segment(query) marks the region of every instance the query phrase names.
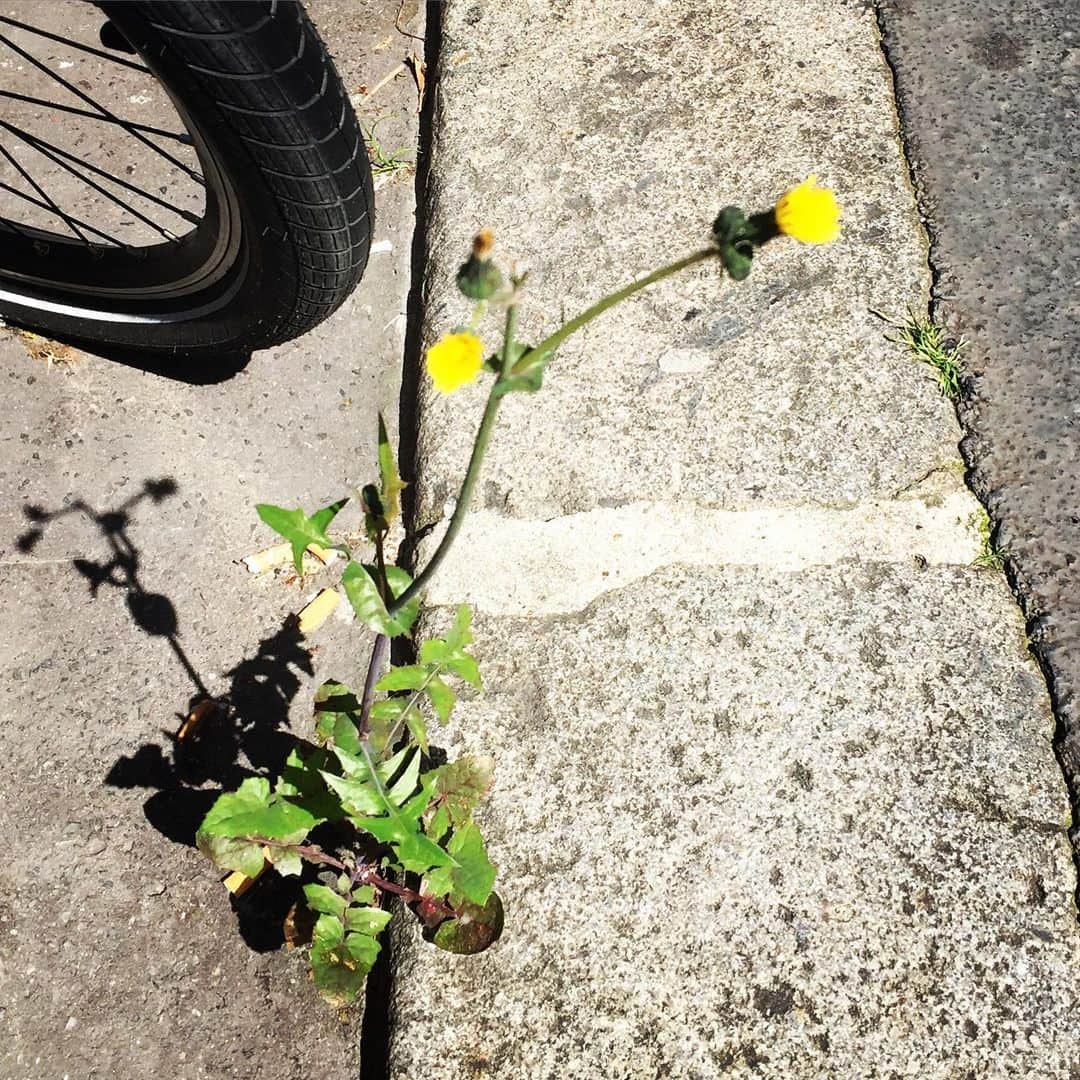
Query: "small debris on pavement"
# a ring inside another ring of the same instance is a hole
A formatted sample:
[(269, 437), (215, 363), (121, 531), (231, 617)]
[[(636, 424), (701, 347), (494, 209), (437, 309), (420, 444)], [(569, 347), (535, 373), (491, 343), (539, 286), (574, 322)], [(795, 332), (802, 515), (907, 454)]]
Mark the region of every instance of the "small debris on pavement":
[[(275, 568), (292, 560), (292, 547), (287, 543), (282, 543), (244, 557), (242, 561), (250, 573), (259, 574)], [(328, 549), (312, 544), (305, 550), (305, 555), (311, 555), (324, 565), (339, 557), (341, 553), (334, 549)]]
[(306, 635), (318, 629), (334, 611), (341, 599), (339, 593), (334, 589), (329, 587), (324, 589), (309, 603), (298, 614), (299, 626), (301, 633)]
[(256, 877), (249, 877), (240, 871), (233, 871), (223, 879), (223, 884), (232, 895), (238, 898), (242, 896), (255, 884), (270, 865), (271, 865), (268, 859)]
[(185, 719), (176, 736), (178, 742), (182, 742), (192, 734), (198, 725), (216, 710), (218, 703), (209, 697), (198, 702)]

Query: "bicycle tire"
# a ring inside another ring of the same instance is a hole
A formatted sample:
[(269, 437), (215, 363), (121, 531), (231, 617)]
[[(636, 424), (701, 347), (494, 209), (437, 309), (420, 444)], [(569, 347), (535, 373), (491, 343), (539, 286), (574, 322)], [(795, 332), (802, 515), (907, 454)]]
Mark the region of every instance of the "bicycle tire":
[(207, 198), (216, 247), (214, 273), (158, 285), (152, 295), (137, 287), (138, 265), (127, 283), (125, 266), (92, 286), (74, 270), (80, 253), (53, 250), (53, 279), (45, 281), (22, 264), (0, 266), (0, 317), (54, 337), (128, 349), (162, 350), (205, 359), (208, 354), (246, 352), (286, 341), (311, 329), (338, 308), (359, 281), (366, 266), (373, 223), (373, 186), (366, 149), (356, 118), (330, 56), (301, 5), (293, 0), (130, 0), (95, 4), (130, 44), (169, 95), (195, 143), (207, 182)]

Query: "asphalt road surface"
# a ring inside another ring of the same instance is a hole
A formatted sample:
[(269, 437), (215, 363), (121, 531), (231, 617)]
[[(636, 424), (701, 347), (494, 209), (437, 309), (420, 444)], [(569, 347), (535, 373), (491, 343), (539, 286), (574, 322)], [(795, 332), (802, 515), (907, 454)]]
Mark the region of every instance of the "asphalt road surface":
[(968, 433), (963, 446), (974, 487), (999, 525), (997, 544), (1009, 554), (1009, 568), (1029, 621), (1029, 634), (1047, 671), (1059, 721), (1058, 749), (1076, 807), (1080, 788), (1080, 437), (1080, 157), (1075, 146), (1080, 117), (1080, 10), (1075, 3), (991, 0), (976, 7), (961, 1), (883, 0), (879, 12), (887, 55), (894, 69), (907, 149), (930, 232), (936, 315), (971, 342), (969, 360), (974, 376), (960, 414)]

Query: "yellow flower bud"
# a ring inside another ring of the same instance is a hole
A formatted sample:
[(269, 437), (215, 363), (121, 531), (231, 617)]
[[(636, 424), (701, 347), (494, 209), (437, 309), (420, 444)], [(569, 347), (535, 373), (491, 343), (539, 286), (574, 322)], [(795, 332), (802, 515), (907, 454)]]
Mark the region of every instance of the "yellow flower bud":
[(483, 346), (479, 338), (472, 333), (463, 332), (446, 335), (426, 351), (426, 369), (438, 391), (448, 394), (473, 381), (483, 366)]
[(775, 211), (776, 224), (780, 232), (806, 243), (824, 244), (834, 241), (840, 233), (839, 223), (840, 209), (833, 191), (816, 185), (816, 177), (811, 176), (806, 181), (785, 193), (776, 204)]

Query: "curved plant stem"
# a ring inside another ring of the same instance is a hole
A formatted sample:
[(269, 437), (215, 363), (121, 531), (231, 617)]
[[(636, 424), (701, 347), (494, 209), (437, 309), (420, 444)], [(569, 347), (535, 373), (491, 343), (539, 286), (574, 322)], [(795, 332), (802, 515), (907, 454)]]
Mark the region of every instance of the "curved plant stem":
[(615, 305), (644, 288), (693, 265), (718, 256), (720, 251), (715, 246), (700, 250), (667, 265), (605, 297), (566, 323), (514, 362), (513, 354), (517, 317), (517, 306), (513, 302), (507, 310), (506, 331), (503, 345), (500, 374), (493, 385), (482, 417), (464, 480), (447, 530), (430, 560), (414, 580), (387, 608), (391, 616), (424, 590), (445, 558), (461, 528), (468, 511), (495, 423), (502, 395), (500, 389), (502, 382), (510, 376), (513, 367), (527, 363), (528, 359), (553, 352), (566, 338)]
[(524, 363), (528, 357), (553, 352), (565, 339), (604, 312), (640, 290), (684, 269), (719, 255), (719, 249), (714, 246), (699, 251), (667, 265), (603, 298), (577, 316), (570, 320), (524, 355), (520, 362)]

